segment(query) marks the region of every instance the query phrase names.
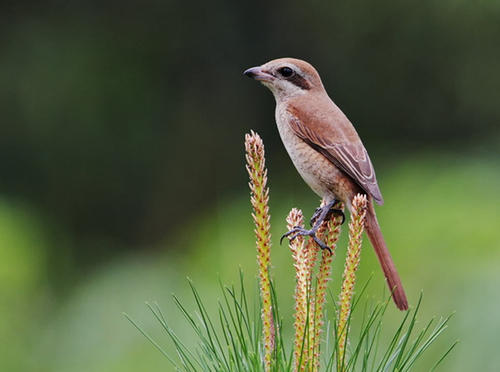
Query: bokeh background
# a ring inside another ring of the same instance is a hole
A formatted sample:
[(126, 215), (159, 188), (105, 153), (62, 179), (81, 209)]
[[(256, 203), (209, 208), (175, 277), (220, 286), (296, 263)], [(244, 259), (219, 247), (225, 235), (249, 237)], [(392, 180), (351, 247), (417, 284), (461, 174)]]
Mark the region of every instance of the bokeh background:
[[(143, 304), (147, 300), (158, 301), (181, 336), (192, 338), (169, 297), (174, 292), (190, 304), (185, 277), (190, 276), (209, 303), (216, 300), (218, 275), (228, 284), (236, 279), (241, 265), (251, 286), (255, 277), (255, 256), (243, 154), (243, 134), (254, 128), (264, 137), (269, 165), (274, 238), (284, 232), (284, 218), (291, 206), (301, 207), (310, 216), (318, 201), (296, 173), (283, 148), (274, 123), (272, 94), (241, 75), (244, 69), (284, 55), (307, 59), (317, 67), (331, 96), (355, 124), (373, 160), (386, 204), (377, 209), (380, 221), (413, 305), (423, 289), (422, 321), (456, 312), (449, 329), (418, 368), (422, 371), (457, 338), (461, 341), (440, 371), (497, 371), (500, 361), (498, 350), (500, 291), (500, 173), (499, 156), (500, 134), (500, 1), (393, 1), (224, 1), (14, 1), (0, 2), (0, 345), (0, 371), (170, 371), (169, 363), (121, 316), (126, 312), (163, 344), (169, 345)], [(289, 251), (274, 240), (273, 265), (285, 322), (291, 328), (293, 276)], [(367, 242), (361, 265), (361, 281), (375, 274), (368, 294), (378, 300), (383, 296), (382, 275)], [(334, 265), (334, 292), (342, 269), (342, 247)], [(400, 321), (402, 314), (390, 309), (388, 327)]]

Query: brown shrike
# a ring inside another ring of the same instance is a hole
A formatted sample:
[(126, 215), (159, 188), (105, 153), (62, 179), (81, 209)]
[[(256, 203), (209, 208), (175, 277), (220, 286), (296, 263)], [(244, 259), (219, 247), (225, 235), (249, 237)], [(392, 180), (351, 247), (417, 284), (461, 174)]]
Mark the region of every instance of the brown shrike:
[(261, 66), (248, 69), (243, 74), (259, 81), (271, 90), (276, 100), (275, 118), (281, 138), (290, 157), (299, 173), (312, 190), (326, 201), (326, 206), (318, 209), (312, 218), (313, 226), (310, 230), (296, 227), (284, 235), (293, 238), (299, 235), (309, 235), (324, 249), (328, 247), (316, 237), (316, 232), (337, 201), (343, 202), (351, 210), (353, 197), (359, 193), (366, 194), (369, 202), (366, 217), (365, 228), (380, 262), (395, 303), (399, 309), (405, 310), (409, 307), (402, 284), (380, 229), (372, 201), (383, 204), (383, 199), (376, 178), (374, 169), (368, 154), (355, 129), (348, 119), (329, 97), (315, 68), (305, 61), (289, 58), (283, 58), (271, 61)]

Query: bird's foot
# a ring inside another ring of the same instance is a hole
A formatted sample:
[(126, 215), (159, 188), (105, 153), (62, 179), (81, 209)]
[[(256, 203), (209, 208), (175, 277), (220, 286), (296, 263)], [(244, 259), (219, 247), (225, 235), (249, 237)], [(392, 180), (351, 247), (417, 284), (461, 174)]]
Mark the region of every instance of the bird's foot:
[[(330, 219), (333, 216), (341, 216), (342, 218), (341, 225), (344, 224), (345, 220), (345, 216), (344, 212), (340, 209), (338, 209), (330, 208), (325, 218), (326, 221)], [(312, 216), (310, 221), (310, 225), (313, 226), (318, 218), (321, 214), (323, 210), (321, 207), (316, 209), (316, 210)]]
[(331, 254), (332, 252), (330, 248), (322, 241), (316, 236), (317, 228), (313, 228), (309, 230), (306, 229), (298, 226), (296, 226), (283, 235), (280, 239), (280, 243), (281, 245), (283, 239), (287, 237), (288, 237), (291, 242), (299, 236), (307, 236), (311, 237), (322, 250), (327, 249), (330, 253)]

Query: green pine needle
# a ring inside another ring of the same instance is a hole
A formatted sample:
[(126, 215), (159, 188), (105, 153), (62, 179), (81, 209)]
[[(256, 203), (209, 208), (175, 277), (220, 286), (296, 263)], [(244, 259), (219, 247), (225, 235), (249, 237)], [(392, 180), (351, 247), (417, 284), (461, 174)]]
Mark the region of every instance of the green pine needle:
[[(263, 358), (262, 332), (259, 306), (255, 306), (251, 312), (252, 305), (260, 304), (258, 290), (250, 304), (243, 282), (243, 274), (240, 270), (239, 286), (225, 286), (219, 278), (220, 295), (215, 315), (211, 316), (194, 284), (189, 280), (189, 285), (195, 301), (195, 311), (190, 313), (178, 297), (173, 296), (174, 302), (198, 338), (198, 345), (186, 345), (170, 327), (158, 304), (146, 304), (166, 334), (175, 348), (176, 356), (170, 355), (128, 315), (123, 314), (169, 362), (176, 371), (191, 372), (205, 371), (210, 372), (257, 372), (264, 371)], [(451, 315), (436, 322), (435, 318), (427, 322), (423, 328), (417, 331), (417, 316), (422, 303), (422, 293), (415, 308), (405, 313), (389, 339), (382, 335), (384, 317), (391, 300), (389, 296), (383, 303), (364, 299), (369, 280), (353, 299), (353, 307), (347, 322), (347, 330), (351, 329), (353, 319), (360, 319), (359, 332), (349, 334), (349, 344), (342, 361), (337, 361), (338, 341), (336, 331), (336, 306), (331, 293), (333, 306), (326, 320), (326, 329), (321, 341), (322, 359), (321, 371), (337, 372), (338, 365), (344, 371), (380, 372), (393, 371), (403, 372), (412, 370), (416, 362), (423, 358), (426, 351), (447, 328)], [(277, 295), (274, 285), (271, 285), (273, 316), (275, 320), (275, 346), (272, 370), (290, 372), (293, 368), (292, 341), (283, 339), (283, 322), (280, 316)], [(454, 342), (434, 364), (431, 371), (435, 371), (458, 343)]]

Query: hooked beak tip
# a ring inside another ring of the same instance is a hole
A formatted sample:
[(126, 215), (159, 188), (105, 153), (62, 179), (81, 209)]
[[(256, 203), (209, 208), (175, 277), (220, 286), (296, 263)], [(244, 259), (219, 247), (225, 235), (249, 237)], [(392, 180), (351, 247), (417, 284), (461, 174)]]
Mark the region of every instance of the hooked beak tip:
[(246, 70), (245, 70), (243, 74), (248, 77), (260, 81), (271, 81), (273, 77), (272, 75), (266, 72), (262, 71), (261, 67), (253, 67)]
[(260, 71), (259, 67), (253, 67), (248, 69), (243, 72), (244, 75), (250, 78), (254, 78)]

